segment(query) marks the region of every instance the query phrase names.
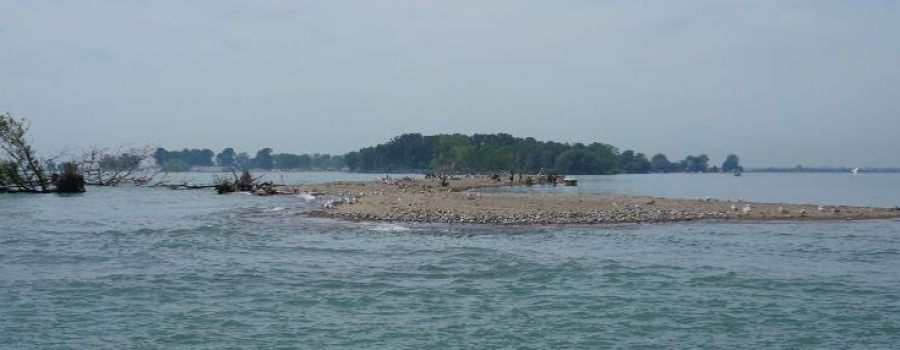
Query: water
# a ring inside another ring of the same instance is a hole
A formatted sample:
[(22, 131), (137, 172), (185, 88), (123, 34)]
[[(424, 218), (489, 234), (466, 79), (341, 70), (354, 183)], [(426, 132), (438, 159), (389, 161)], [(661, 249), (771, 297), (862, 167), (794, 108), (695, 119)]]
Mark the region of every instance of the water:
[(817, 223), (706, 223), (588, 227), (496, 227), (350, 223), (297, 215), (320, 203), (296, 197), (217, 196), (211, 192), (121, 187), (95, 188), (81, 196), (0, 195), (0, 349), (353, 349), (357, 348), (476, 349), (692, 348), (703, 349), (895, 349), (900, 340), (900, 221)]
[(578, 187), (564, 187), (544, 186), (495, 188), (491, 191), (534, 192), (609, 194), (651, 196), (692, 199), (702, 197), (711, 197), (726, 200), (744, 199), (749, 201), (804, 204), (848, 205), (890, 207), (900, 205), (900, 174), (892, 173), (875, 173), (856, 176), (840, 173), (815, 173), (793, 174), (763, 173), (745, 173), (739, 177), (726, 174), (665, 174), (598, 176), (577, 176)]

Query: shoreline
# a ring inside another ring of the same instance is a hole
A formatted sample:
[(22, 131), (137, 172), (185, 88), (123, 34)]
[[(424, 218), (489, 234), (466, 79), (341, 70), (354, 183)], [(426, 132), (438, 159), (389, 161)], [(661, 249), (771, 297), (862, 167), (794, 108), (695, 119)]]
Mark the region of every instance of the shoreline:
[(658, 223), (704, 221), (844, 221), (900, 218), (900, 208), (841, 206), (823, 206), (812, 204), (767, 203), (724, 201), (713, 199), (698, 200), (635, 196), (548, 193), (542, 194), (479, 192), (480, 188), (523, 185), (516, 182), (497, 181), (480, 177), (476, 178), (457, 178), (449, 180), (449, 186), (443, 187), (438, 179), (401, 179), (388, 181), (350, 182), (335, 182), (322, 184), (280, 187), (278, 192), (293, 194), (305, 193), (330, 198), (324, 208), (311, 211), (309, 215), (350, 221), (501, 225), (600, 225), (638, 223)]

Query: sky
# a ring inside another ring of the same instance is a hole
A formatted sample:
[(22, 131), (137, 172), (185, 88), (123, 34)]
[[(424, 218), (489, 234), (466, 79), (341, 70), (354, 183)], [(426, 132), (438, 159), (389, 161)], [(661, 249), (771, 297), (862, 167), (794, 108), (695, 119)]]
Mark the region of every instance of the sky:
[(264, 146), (291, 153), (342, 153), (387, 141), (400, 133), (503, 133), (566, 142), (602, 142), (652, 155), (661, 151), (673, 159), (703, 152), (719, 163), (731, 152), (740, 155), (745, 166), (834, 165), (900, 167), (900, 1), (769, 0), (592, 1), (464, 0), (329, 1), (143, 0), (119, 1), (65, 0), (0, 0), (0, 110), (31, 121), (33, 144), (45, 153), (91, 146), (150, 145), (175, 149), (232, 147), (252, 153)]

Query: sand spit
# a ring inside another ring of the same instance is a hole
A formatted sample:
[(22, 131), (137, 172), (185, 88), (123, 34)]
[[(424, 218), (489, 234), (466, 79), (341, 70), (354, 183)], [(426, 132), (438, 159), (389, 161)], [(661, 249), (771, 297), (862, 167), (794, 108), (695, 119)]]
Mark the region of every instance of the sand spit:
[(315, 185), (284, 187), (281, 192), (310, 194), (330, 198), (323, 209), (316, 211), (312, 215), (360, 221), (381, 221), (516, 225), (571, 224), (608, 224), (678, 222), (701, 220), (856, 220), (900, 218), (900, 208), (887, 208), (756, 203), (717, 200), (712, 198), (700, 199), (672, 199), (653, 197), (560, 194), (483, 193), (478, 188), (515, 185), (519, 183), (500, 182), (485, 178), (450, 179), (448, 187), (441, 186), (440, 180), (401, 180), (362, 182), (338, 182)]

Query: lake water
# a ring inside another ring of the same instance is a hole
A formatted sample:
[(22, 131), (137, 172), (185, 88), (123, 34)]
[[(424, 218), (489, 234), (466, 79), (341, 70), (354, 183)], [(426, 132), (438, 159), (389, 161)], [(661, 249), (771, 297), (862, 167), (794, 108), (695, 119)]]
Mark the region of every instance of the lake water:
[[(900, 341), (900, 221), (809, 223), (702, 223), (576, 227), (502, 227), (348, 223), (297, 215), (320, 204), (297, 197), (218, 196), (211, 191), (173, 191), (165, 188), (94, 188), (82, 195), (0, 195), (0, 349), (591, 349), (595, 348), (788, 349), (896, 349)], [(744, 197), (749, 200), (897, 205), (900, 175), (867, 175), (849, 179), (835, 175), (746, 174), (742, 177), (703, 175), (661, 175), (582, 178), (582, 187), (532, 187), (531, 191), (573, 191), (686, 197)], [(289, 174), (290, 182), (312, 182), (339, 179), (372, 179), (376, 174)]]
[(742, 198), (747, 201), (805, 204), (849, 205), (891, 207), (900, 205), (900, 174), (892, 173), (877, 173), (854, 176), (850, 174), (835, 173), (780, 174), (778, 173), (746, 173), (738, 177), (727, 174), (664, 174), (597, 176), (577, 176), (578, 186), (573, 187), (545, 186), (495, 188), (491, 191), (573, 193), (637, 195), (692, 199), (710, 197), (726, 200), (737, 200)]

